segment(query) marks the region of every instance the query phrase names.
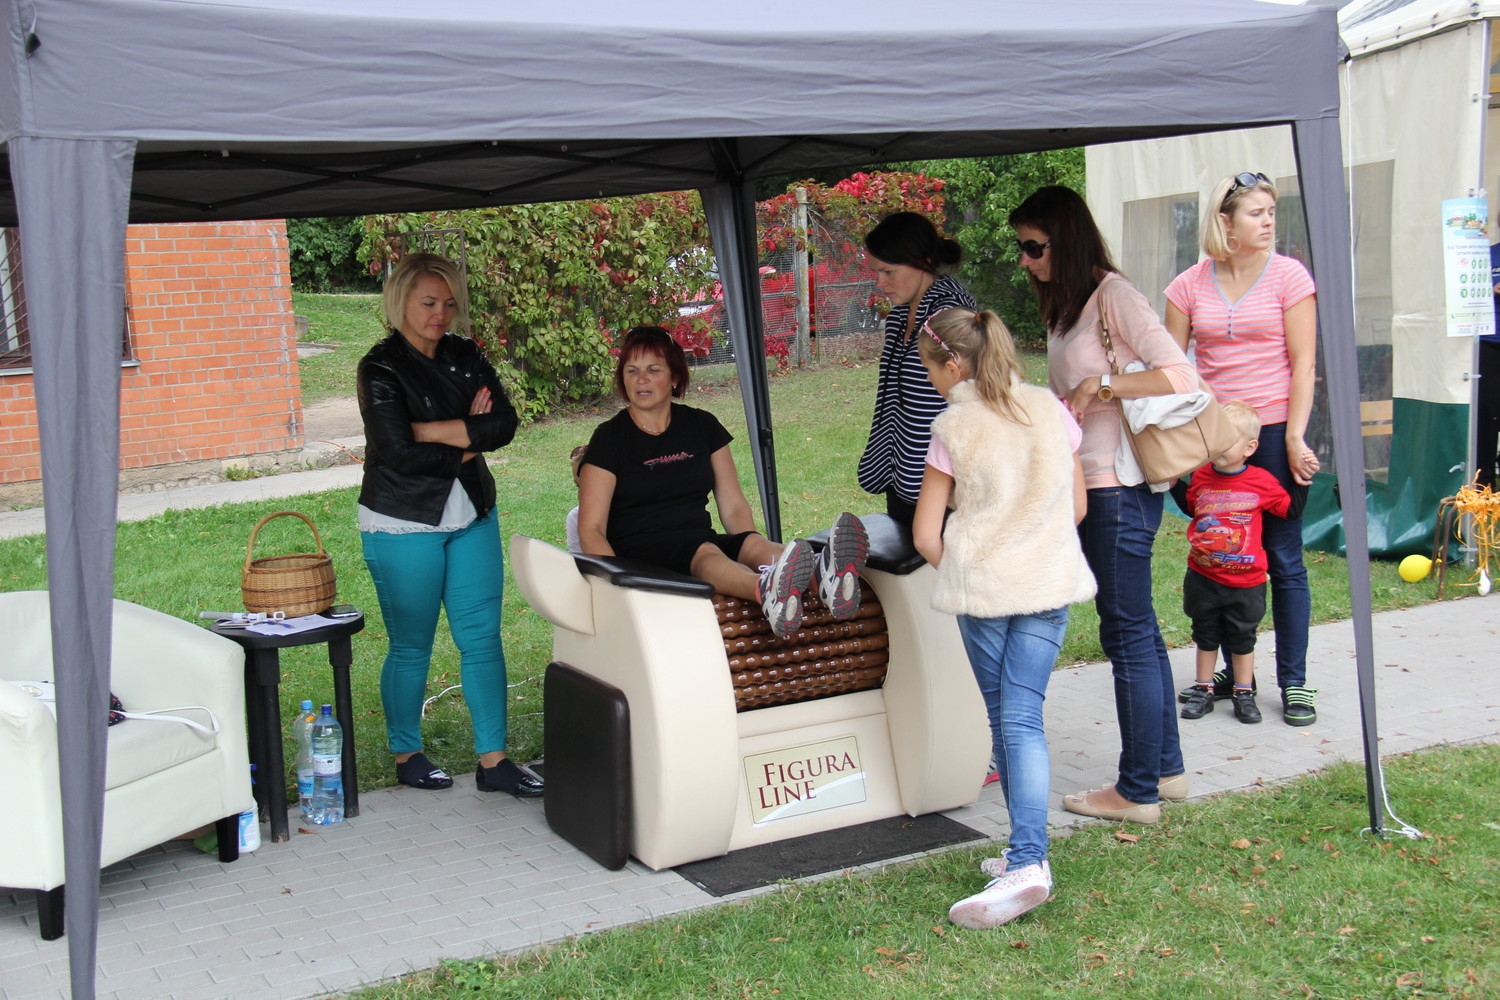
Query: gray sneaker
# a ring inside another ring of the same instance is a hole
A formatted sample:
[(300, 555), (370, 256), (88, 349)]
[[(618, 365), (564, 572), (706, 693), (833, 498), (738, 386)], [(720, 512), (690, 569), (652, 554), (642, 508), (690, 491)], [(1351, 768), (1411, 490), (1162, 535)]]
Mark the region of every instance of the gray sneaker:
[(789, 637), (801, 627), (805, 617), (803, 596), (810, 583), (815, 559), (811, 546), (806, 540), (798, 539), (785, 546), (775, 562), (762, 568), (759, 588), (763, 611), (775, 635), (784, 639)]
[(827, 544), (817, 558), (815, 573), (823, 602), (835, 620), (845, 620), (857, 613), (860, 605), (860, 577), (869, 556), (869, 541), (867, 531), (858, 517), (847, 511), (838, 516), (830, 533)]

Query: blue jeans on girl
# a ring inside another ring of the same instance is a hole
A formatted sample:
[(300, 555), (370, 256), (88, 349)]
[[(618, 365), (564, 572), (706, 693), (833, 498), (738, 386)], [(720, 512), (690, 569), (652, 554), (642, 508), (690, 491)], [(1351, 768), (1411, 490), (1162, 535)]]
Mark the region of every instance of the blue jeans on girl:
[(959, 615), (957, 621), (973, 671), (985, 701), (992, 735), (994, 757), (1011, 822), (1007, 859), (1009, 869), (1017, 869), (1047, 860), (1047, 817), (1050, 786), (1050, 762), (1043, 724), (1043, 703), (1057, 655), (1066, 632), (1068, 613), (1067, 607), (1028, 615), (988, 618)]
[(422, 750), (420, 722), (440, 606), (446, 609), (452, 636), (461, 656), (461, 679), (465, 701), (470, 711), (476, 754), (505, 750), (507, 734), (507, 673), (500, 631), (503, 589), (503, 554), (496, 510), (455, 532), (361, 533), (365, 561), (373, 579), (390, 642), (381, 675), (381, 692), (390, 751), (397, 754)]
[(1163, 514), (1163, 497), (1144, 486), (1088, 489), (1086, 515), (1079, 529), (1085, 556), (1097, 582), (1096, 608), (1100, 617), (1100, 643), (1111, 662), (1122, 747), (1115, 790), (1131, 803), (1157, 803), (1159, 778), (1183, 773), (1171, 668), (1154, 609), (1151, 570), (1152, 547)]

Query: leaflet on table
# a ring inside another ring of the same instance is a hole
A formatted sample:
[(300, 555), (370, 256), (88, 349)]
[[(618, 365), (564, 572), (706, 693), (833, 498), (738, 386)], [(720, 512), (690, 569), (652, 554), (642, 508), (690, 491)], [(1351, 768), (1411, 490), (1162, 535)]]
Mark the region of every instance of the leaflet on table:
[(294, 634), (328, 626), (335, 623), (327, 618), (314, 614), (294, 618), (264, 622), (247, 626), (246, 631), (269, 636)]

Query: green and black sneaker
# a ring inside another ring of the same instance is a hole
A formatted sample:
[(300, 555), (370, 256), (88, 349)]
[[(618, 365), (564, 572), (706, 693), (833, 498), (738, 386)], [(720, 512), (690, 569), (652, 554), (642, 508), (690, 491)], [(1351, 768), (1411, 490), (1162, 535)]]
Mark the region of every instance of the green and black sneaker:
[(1317, 721), (1317, 713), (1315, 707), (1315, 698), (1318, 690), (1297, 686), (1289, 686), (1282, 689), (1283, 715), (1286, 724), (1297, 727), (1312, 725)]

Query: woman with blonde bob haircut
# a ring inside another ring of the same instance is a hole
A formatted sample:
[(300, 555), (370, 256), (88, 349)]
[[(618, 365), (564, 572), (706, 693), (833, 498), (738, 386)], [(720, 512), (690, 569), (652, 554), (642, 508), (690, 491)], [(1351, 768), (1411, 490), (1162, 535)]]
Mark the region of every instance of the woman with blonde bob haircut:
[(952, 307), (937, 313), (920, 328), (919, 351), (930, 380), (949, 405), (935, 420), (913, 527), (916, 548), (938, 571), (931, 604), (937, 611), (954, 614), (977, 682), (985, 701), (992, 735), (992, 761), (1011, 816), (1009, 845), (1001, 858), (986, 860), (980, 869), (993, 880), (978, 893), (952, 905), (949, 918), (963, 927), (986, 928), (1006, 923), (1046, 901), (1052, 889), (1046, 830), (1051, 767), (1042, 719), (1045, 693), (1067, 625), (1070, 605), (1094, 596), (1095, 582), (1084, 557), (1076, 528), (1087, 507), (1083, 473), (1076, 451), (1083, 433), (1064, 405), (1045, 388), (1024, 383), (1011, 337), (996, 314)]
[(443, 610), (459, 654), (464, 701), (472, 720), (477, 788), (525, 797), (542, 795), (542, 780), (507, 757), (507, 673), (501, 633), (503, 562), (494, 480), (483, 455), (511, 442), (519, 421), (488, 358), (477, 343), (452, 331), (467, 324), (465, 280), (454, 262), (431, 254), (412, 254), (400, 260), (386, 282), (383, 302), (389, 333), (369, 350), (357, 368), (358, 396), (367, 447), (357, 514), (364, 556), (374, 584), (389, 639), (379, 686), (398, 783), (428, 791), (450, 787), (454, 780), (424, 754), (421, 723), (437, 623)]
[[(1219, 399), (1242, 399), (1260, 414), (1262, 421), (1257, 448), (1246, 461), (1271, 473), (1300, 507), (1320, 460), (1304, 440), (1313, 402), (1316, 346), (1316, 288), (1301, 262), (1275, 252), (1277, 187), (1262, 173), (1244, 172), (1221, 179), (1210, 195), (1203, 219), (1202, 245), (1206, 258), (1176, 277), (1167, 288), (1166, 327), (1184, 350), (1193, 342), (1197, 369)], [(1303, 727), (1316, 721), (1315, 690), (1306, 687), (1306, 655), (1310, 617), (1310, 592), (1302, 550), (1302, 520), (1298, 518), (1266, 518), (1263, 539), (1268, 559), (1277, 676), (1286, 724)], [(1215, 673), (1215, 696), (1228, 697), (1232, 690), (1229, 670)]]
[(407, 302), (415, 285), (425, 276), (433, 276), (441, 279), (446, 285), (454, 304), (453, 328), (467, 332), (470, 327), (468, 304), (467, 282), (453, 261), (435, 254), (419, 253), (402, 258), (383, 286), (383, 309), (387, 326), (390, 330), (400, 330), (404, 322)]

